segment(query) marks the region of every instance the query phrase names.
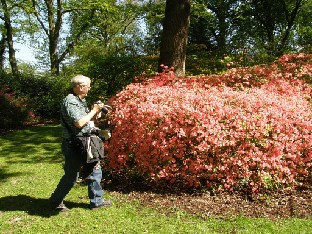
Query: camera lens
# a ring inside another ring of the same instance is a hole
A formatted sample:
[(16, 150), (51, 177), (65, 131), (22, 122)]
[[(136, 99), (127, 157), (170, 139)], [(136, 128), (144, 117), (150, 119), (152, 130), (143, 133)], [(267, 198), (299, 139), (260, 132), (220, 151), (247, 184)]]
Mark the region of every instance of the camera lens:
[(105, 114), (107, 114), (109, 112), (107, 108), (103, 107), (105, 108), (102, 108), (102, 112)]

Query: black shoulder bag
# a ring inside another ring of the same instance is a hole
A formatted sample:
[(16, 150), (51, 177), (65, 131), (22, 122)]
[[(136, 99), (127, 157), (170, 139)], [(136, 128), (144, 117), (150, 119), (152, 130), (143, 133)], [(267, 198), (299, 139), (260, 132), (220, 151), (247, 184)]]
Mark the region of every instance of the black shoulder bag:
[[(104, 159), (104, 140), (105, 138), (99, 128), (94, 127), (90, 129), (87, 133), (80, 135), (76, 135), (72, 134), (70, 141), (71, 146), (72, 146), (77, 150), (81, 151), (83, 159), (84, 160), (88, 163), (99, 161), (103, 159)], [(66, 122), (61, 113), (61, 118), (65, 126), (69, 132), (71, 132), (68, 123)]]

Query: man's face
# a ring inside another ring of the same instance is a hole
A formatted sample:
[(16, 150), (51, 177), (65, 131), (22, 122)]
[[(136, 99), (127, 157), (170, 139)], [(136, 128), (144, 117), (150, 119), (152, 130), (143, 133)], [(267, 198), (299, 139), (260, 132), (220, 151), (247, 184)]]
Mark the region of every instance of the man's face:
[(79, 84), (79, 90), (80, 94), (79, 94), (82, 98), (86, 96), (90, 89), (91, 88), (90, 83), (81, 83), (83, 84)]

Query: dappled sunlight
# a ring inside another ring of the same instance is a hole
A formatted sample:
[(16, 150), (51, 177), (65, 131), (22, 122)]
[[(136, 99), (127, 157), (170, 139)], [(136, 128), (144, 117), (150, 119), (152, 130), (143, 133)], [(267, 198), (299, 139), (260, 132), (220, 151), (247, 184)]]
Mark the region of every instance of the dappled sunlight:
[(48, 125), (46, 126), (39, 126), (31, 127), (25, 130), (22, 130), (2, 136), (0, 139), (1, 142), (0, 151), (1, 156), (5, 162), (9, 164), (14, 162), (29, 163), (34, 163), (48, 160), (48, 161), (57, 163), (63, 160), (60, 147), (61, 141), (61, 130), (60, 125)]
[(7, 182), (8, 179), (12, 177), (17, 177), (22, 175), (22, 173), (20, 172), (9, 172), (8, 168), (7, 167), (4, 167), (0, 168), (0, 184), (3, 183)]

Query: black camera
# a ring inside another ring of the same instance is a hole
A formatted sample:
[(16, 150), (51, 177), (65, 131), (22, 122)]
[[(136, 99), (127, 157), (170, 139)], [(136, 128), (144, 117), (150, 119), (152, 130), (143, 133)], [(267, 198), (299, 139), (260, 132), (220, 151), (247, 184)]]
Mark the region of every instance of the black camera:
[[(104, 105), (101, 110), (104, 114), (107, 114), (111, 108), (109, 105)], [(99, 100), (94, 103), (96, 104), (104, 104)]]

